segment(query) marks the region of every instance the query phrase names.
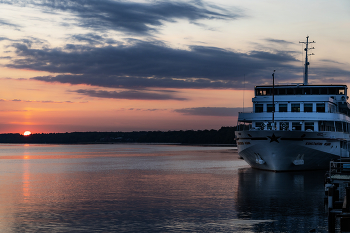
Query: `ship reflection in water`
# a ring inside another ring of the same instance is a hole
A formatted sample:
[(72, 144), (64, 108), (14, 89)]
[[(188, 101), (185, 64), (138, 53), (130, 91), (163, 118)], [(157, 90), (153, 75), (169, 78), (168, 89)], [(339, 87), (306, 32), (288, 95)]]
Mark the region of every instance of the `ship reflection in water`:
[(255, 228), (255, 232), (265, 231), (274, 232), (307, 232), (314, 229), (318, 232), (327, 232), (328, 221), (323, 202), (324, 195), (323, 184), (324, 171), (293, 172), (277, 173), (265, 171), (249, 169), (241, 169), (238, 175), (238, 185), (237, 206), (238, 218), (259, 219), (270, 219), (274, 221), (264, 226)]
[(243, 160), (238, 159), (237, 153), (227, 148), (142, 145), (77, 145), (73, 146), (61, 145), (33, 145), (26, 147), (19, 145), (0, 145), (0, 232), (169, 232), (307, 232), (314, 229), (318, 232), (327, 232), (327, 219), (323, 204), (323, 172), (277, 173), (255, 170), (251, 169)]

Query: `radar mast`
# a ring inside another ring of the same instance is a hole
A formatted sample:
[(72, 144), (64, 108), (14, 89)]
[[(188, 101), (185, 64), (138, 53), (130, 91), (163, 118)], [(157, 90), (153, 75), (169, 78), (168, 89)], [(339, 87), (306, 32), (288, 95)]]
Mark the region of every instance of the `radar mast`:
[(301, 43), (306, 44), (306, 48), (304, 49), (305, 53), (305, 65), (304, 80), (303, 84), (306, 85), (308, 85), (308, 67), (310, 63), (308, 61), (308, 55), (315, 55), (312, 53), (313, 54), (308, 54), (308, 50), (314, 49), (314, 47), (310, 48), (308, 48), (308, 45), (312, 43), (316, 43), (314, 41), (310, 42), (308, 41), (309, 37), (309, 36), (306, 37), (307, 41), (305, 42), (298, 42)]

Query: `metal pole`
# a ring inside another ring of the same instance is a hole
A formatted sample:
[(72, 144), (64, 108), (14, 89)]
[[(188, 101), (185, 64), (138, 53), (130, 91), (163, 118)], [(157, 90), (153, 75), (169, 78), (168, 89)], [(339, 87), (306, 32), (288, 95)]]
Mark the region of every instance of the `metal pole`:
[(309, 44), (308, 40), (309, 36), (305, 37), (307, 38), (306, 46), (305, 51), (306, 51), (305, 66), (304, 82), (304, 85), (307, 85), (308, 83), (308, 64), (309, 66), (308, 59), (308, 44)]
[(245, 73), (244, 75), (244, 82), (243, 95), (243, 114), (244, 112), (244, 99), (245, 85)]
[(306, 46), (306, 48), (304, 49), (306, 53), (305, 56), (305, 66), (304, 79), (304, 83), (302, 84), (307, 85), (308, 85), (308, 66), (309, 64), (308, 59), (308, 55), (315, 55), (312, 53), (313, 54), (308, 54), (308, 52), (310, 49), (314, 49), (314, 47), (310, 48), (308, 46), (309, 44), (314, 43), (315, 43), (314, 41), (310, 42), (308, 41), (309, 37), (310, 36), (306, 36), (307, 40), (306, 42), (298, 42), (300, 43), (304, 43)]
[[(275, 110), (275, 106), (274, 101), (275, 103), (274, 98), (274, 72), (272, 75), (273, 79), (273, 83), (272, 96), (272, 124), (273, 130), (275, 130), (274, 115)], [(275, 70), (274, 71), (275, 73)]]

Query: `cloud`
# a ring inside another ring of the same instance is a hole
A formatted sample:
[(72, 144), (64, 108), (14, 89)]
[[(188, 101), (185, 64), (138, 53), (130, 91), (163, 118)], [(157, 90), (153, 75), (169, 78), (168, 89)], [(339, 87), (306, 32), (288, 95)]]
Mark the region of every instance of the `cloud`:
[(265, 39), (265, 41), (272, 42), (272, 43), (285, 44), (296, 44), (294, 43), (289, 41), (277, 39), (276, 39), (269, 38)]
[(26, 44), (18, 43), (13, 44), (19, 59), (14, 59), (8, 67), (19, 69), (27, 69), (51, 72), (60, 75), (34, 77), (35, 80), (76, 84), (85, 84), (93, 86), (125, 88), (147, 88), (151, 87), (168, 88), (231, 88), (243, 86), (242, 82), (245, 74), (247, 83), (254, 80), (254, 86), (257, 76), (264, 82), (264, 73), (269, 80), (273, 69), (288, 71), (289, 75), (283, 76), (284, 80), (292, 76), (301, 69), (287, 63), (297, 61), (293, 56), (294, 52), (282, 52), (276, 53), (260, 51), (253, 51), (247, 54), (215, 47), (201, 46), (190, 46), (188, 50), (171, 48), (158, 41), (150, 42), (135, 40), (131, 40), (129, 44), (125, 44), (114, 46), (109, 45), (100, 47), (82, 46), (68, 46), (64, 49), (56, 48), (32, 48)]
[(297, 61), (292, 55), (291, 57), (291, 52), (280, 52), (274, 53), (263, 51), (251, 51), (250, 53), (250, 57), (255, 58), (266, 60), (268, 60), (278, 62), (280, 63), (285, 62)]
[(10, 23), (6, 20), (2, 19), (0, 19), (0, 27), (3, 26), (9, 27), (13, 27), (17, 29), (18, 27), (19, 29), (19, 25), (13, 24), (14, 23)]
[(44, 103), (54, 104), (69, 103), (73, 103), (75, 102), (69, 101), (53, 101), (49, 100), (45, 101), (31, 100), (26, 100), (16, 99), (8, 100), (4, 99), (0, 99), (0, 101), (6, 101), (19, 102), (34, 103), (42, 103), (46, 104)]
[(1, 56), (0, 59), (6, 59), (7, 60), (13, 58), (10, 56)]
[[(84, 84), (94, 86), (113, 88), (141, 89), (148, 88), (228, 88), (232, 87), (232, 82), (226, 81), (213, 81), (201, 79), (190, 79), (184, 80), (169, 78), (157, 78), (137, 77), (121, 76), (123, 77), (115, 76), (101, 76), (103, 75), (96, 76), (86, 74), (88, 75), (67, 75), (47, 76), (43, 76), (32, 78), (36, 80), (48, 82), (54, 82), (74, 84)], [(164, 93), (167, 90), (163, 90)]]
[(319, 61), (324, 62), (329, 64), (330, 63), (339, 64), (343, 65), (347, 63), (343, 63), (338, 61), (327, 59), (322, 59)]
[(323, 83), (324, 82), (333, 84), (342, 83), (348, 83), (349, 81), (350, 71), (339, 69), (340, 68), (325, 66), (316, 68), (312, 66), (309, 69), (309, 80), (311, 81), (315, 80), (315, 83), (320, 82), (321, 79)]
[[(186, 115), (206, 116), (214, 116), (231, 117), (235, 116), (239, 113), (237, 112), (241, 112), (244, 110), (241, 108), (236, 108), (218, 107), (199, 107), (195, 108), (191, 108), (177, 109), (173, 111)], [(249, 112), (252, 111), (252, 108), (250, 107), (244, 109), (245, 112)]]
[(119, 99), (140, 100), (168, 100), (172, 99), (177, 100), (186, 100), (183, 98), (179, 98), (169, 94), (157, 93), (153, 92), (139, 91), (122, 91), (116, 92), (118, 91), (88, 90), (84, 89), (80, 89), (75, 91), (77, 93), (82, 94), (93, 97), (104, 98)]
[[(184, 19), (194, 23), (207, 19), (234, 20), (245, 16), (240, 9), (229, 10), (217, 5), (210, 5), (201, 0), (184, 2), (164, 1), (132, 2), (128, 1), (96, 0), (78, 0), (74, 1), (64, 0), (57, 1), (51, 0), (3, 0), (2, 3), (13, 4), (19, 6), (39, 8), (48, 13), (68, 12), (71, 20), (73, 14), (81, 26), (94, 32), (73, 35), (69, 35), (74, 44), (67, 44), (62, 48), (51, 48), (47, 41), (33, 38), (12, 41), (17, 57), (12, 56), (2, 57), (9, 60), (6, 66), (10, 68), (43, 71), (53, 74), (49, 76), (32, 77), (36, 81), (83, 84), (99, 87), (125, 88), (133, 90), (152, 88), (243, 88), (243, 80), (245, 76), (245, 87), (250, 88), (271, 82), (271, 73), (276, 70), (277, 83), (302, 81), (300, 62), (296, 65), (296, 51), (277, 51), (266, 47), (243, 53), (216, 47), (188, 45), (188, 49), (174, 49), (159, 41), (152, 41), (129, 39), (124, 42), (116, 41), (108, 37), (109, 33), (100, 33), (106, 30), (120, 31), (140, 35), (149, 35), (160, 29), (164, 22), (174, 22), (180, 19)], [(322, 67), (324, 71), (319, 78), (326, 78), (325, 74), (334, 74), (340, 77), (349, 74), (346, 70)], [(292, 43), (288, 41), (271, 38), (267, 38), (263, 40), (283, 45)], [(0, 38), (1, 41), (8, 38)]]
[(58, 11), (68, 12), (76, 15), (80, 26), (82, 27), (101, 31), (112, 30), (120, 31), (128, 33), (145, 35), (155, 31), (166, 22), (173, 22), (179, 19), (186, 19), (190, 21), (196, 21), (202, 19), (214, 19), (227, 20), (242, 17), (241, 11), (232, 12), (220, 7), (213, 5), (209, 5), (200, 0), (185, 2), (162, 1), (142, 2), (119, 1), (105, 0), (62, 0), (58, 1), (52, 0), (35, 0), (37, 1), (21, 0), (13, 1), (7, 0), (3, 0), (2, 3), (30, 7), (41, 7), (46, 13), (50, 12), (54, 13)]
[(0, 41), (15, 41), (10, 39), (11, 38), (5, 37), (0, 37)]
[[(89, 44), (90, 45), (97, 45), (105, 43), (110, 44), (118, 44), (118, 42), (112, 39), (103, 37), (103, 36), (91, 33), (86, 33), (88, 34), (82, 34), (72, 35), (71, 38), (73, 41), (84, 43), (84, 42)], [(75, 45), (67, 45), (68, 50), (69, 49), (73, 49), (79, 47)]]

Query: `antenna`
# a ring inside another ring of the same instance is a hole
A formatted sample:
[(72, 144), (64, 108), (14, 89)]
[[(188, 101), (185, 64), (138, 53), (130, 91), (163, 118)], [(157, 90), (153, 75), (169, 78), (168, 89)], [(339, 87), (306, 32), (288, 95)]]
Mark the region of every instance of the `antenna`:
[(308, 67), (310, 63), (308, 61), (308, 55), (315, 55), (312, 53), (313, 54), (308, 54), (308, 50), (313, 49), (314, 49), (314, 47), (310, 48), (308, 48), (308, 45), (312, 43), (316, 43), (314, 41), (310, 42), (308, 41), (309, 37), (310, 36), (306, 36), (307, 40), (306, 42), (300, 42), (299, 40), (299, 44), (300, 43), (306, 44), (306, 48), (303, 50), (306, 52), (305, 61), (305, 66), (304, 79), (304, 83), (302, 84), (307, 85), (308, 85)]
[(273, 83), (272, 96), (272, 129), (275, 130), (274, 114), (275, 110), (274, 95), (275, 79), (275, 71), (276, 71), (275, 69), (272, 75), (273, 79)]
[(243, 94), (243, 113), (244, 111), (244, 99), (245, 85), (245, 73), (244, 75), (244, 81), (243, 85), (244, 83)]

